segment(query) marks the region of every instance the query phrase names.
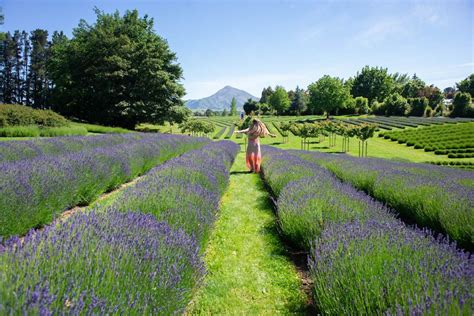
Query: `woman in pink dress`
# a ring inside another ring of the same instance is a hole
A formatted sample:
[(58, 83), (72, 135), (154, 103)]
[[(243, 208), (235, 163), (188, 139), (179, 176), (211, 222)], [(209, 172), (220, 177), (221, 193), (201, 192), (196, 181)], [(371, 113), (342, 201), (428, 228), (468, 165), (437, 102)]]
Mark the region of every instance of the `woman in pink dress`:
[(270, 133), (267, 128), (263, 122), (257, 119), (253, 119), (250, 127), (246, 129), (242, 130), (235, 131), (235, 133), (243, 133), (248, 135), (248, 144), (246, 154), (246, 163), (251, 172), (260, 173), (261, 153), (259, 137), (263, 137), (268, 135), (272, 137), (276, 137), (276, 135)]

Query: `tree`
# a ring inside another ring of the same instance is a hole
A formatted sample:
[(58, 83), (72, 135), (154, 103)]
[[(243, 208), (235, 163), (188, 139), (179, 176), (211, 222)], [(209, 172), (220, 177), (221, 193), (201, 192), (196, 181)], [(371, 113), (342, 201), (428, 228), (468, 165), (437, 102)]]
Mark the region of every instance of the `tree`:
[(394, 93), (390, 95), (384, 100), (385, 114), (389, 116), (391, 115), (395, 115), (402, 116), (408, 114), (410, 108), (408, 103), (406, 99), (398, 93)]
[(258, 103), (257, 106), (257, 111), (256, 109), (258, 115), (269, 115), (274, 114), (274, 112), (272, 108), (269, 104), (265, 103)]
[(291, 114), (292, 113), (298, 115), (298, 116), (305, 111), (306, 111), (307, 107), (307, 101), (308, 103), (307, 96), (304, 90), (299, 88), (297, 85), (290, 107)]
[(370, 110), (368, 103), (368, 99), (364, 97), (357, 97), (354, 99), (355, 103), (356, 112), (359, 114), (368, 114)]
[(470, 94), (466, 92), (459, 92), (455, 94), (453, 102), (453, 111), (452, 111), (450, 116), (453, 117), (462, 117), (471, 116), (473, 113), (472, 109), (470, 105), (472, 99)]
[(283, 114), (289, 109), (290, 103), (287, 92), (286, 91), (283, 87), (279, 86), (277, 86), (274, 93), (270, 96), (269, 104), (279, 115)]
[(365, 66), (361, 71), (357, 73), (352, 85), (351, 93), (353, 97), (362, 96), (368, 99), (370, 104), (375, 100), (381, 102), (392, 92), (395, 87), (394, 80), (388, 73), (388, 69), (379, 67), (373, 67)]
[(227, 110), (228, 109), (224, 109), (221, 114), (221, 116), (228, 116), (229, 114)]
[(412, 78), (404, 85), (402, 90), (401, 95), (406, 98), (415, 98), (423, 96), (423, 90), (425, 87), (425, 82), (423, 81), (414, 74)]
[(471, 94), (471, 98), (474, 98), (474, 74), (471, 74), (470, 76), (458, 83), (456, 83), (457, 89), (462, 92)]
[(342, 80), (336, 77), (332, 77), (325, 75), (317, 81), (309, 85), (308, 89), (309, 91), (309, 101), (308, 106), (313, 114), (316, 113), (326, 112), (327, 117), (329, 117), (330, 113), (335, 113), (338, 109), (343, 107), (350, 97), (350, 94), (347, 88), (343, 83)]
[(421, 95), (422, 97), (426, 97), (428, 99), (429, 105), (431, 108), (435, 108), (442, 102), (444, 98), (443, 94), (440, 90), (440, 89), (433, 85), (429, 85), (431, 86), (425, 86), (422, 91)]
[(47, 101), (49, 94), (49, 83), (46, 66), (49, 55), (49, 48), (50, 44), (48, 41), (48, 31), (40, 29), (37, 29), (31, 32), (30, 39), (32, 47), (30, 59), (29, 74), (29, 78), (31, 86), (31, 94), (32, 102), (34, 107), (44, 109), (47, 105)]
[(147, 16), (139, 17), (137, 10), (127, 11), (122, 17), (117, 10), (114, 14), (106, 14), (96, 9), (97, 21), (91, 25), (82, 20), (74, 30), (72, 39), (53, 48), (50, 66), (51, 75), (54, 80), (54, 100), (61, 113), (98, 123), (133, 128), (137, 123), (146, 122), (159, 124), (167, 120), (173, 106), (184, 106), (181, 98), (184, 94), (184, 88), (179, 81), (182, 77), (182, 71), (175, 54), (170, 49), (166, 41), (153, 31), (153, 20)]
[(249, 98), (244, 104), (243, 107), (245, 114), (248, 115), (257, 110), (258, 109), (258, 105), (256, 101)]
[(207, 109), (205, 112), (205, 116), (209, 117), (214, 116), (215, 116), (214, 110), (213, 112), (211, 109)]
[(409, 103), (411, 108), (410, 115), (415, 116), (423, 116), (425, 113), (426, 109), (429, 105), (429, 101), (426, 97), (423, 97), (419, 98), (412, 98), (408, 99), (408, 103)]
[(260, 97), (259, 103), (269, 103), (270, 96), (274, 93), (273, 89), (269, 86), (269, 87), (263, 89), (261, 95), (261, 99)]
[(230, 116), (237, 116), (237, 104), (235, 98), (236, 97), (233, 97), (231, 102), (230, 111)]
[(1, 53), (2, 53), (0, 66), (1, 72), (0, 74), (1, 94), (2, 97), (0, 101), (4, 103), (13, 103), (15, 99), (14, 92), (15, 94), (14, 66), (15, 68), (15, 53), (16, 49), (14, 41), (12, 36), (9, 32), (7, 33), (3, 33), (2, 36)]

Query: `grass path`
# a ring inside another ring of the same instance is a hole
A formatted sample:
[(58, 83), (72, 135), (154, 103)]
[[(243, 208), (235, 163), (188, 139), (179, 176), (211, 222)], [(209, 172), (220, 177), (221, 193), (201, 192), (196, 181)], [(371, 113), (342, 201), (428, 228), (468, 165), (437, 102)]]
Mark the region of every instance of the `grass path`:
[(232, 168), (229, 186), (221, 201), (221, 211), (209, 243), (206, 253), (205, 260), (208, 272), (203, 285), (197, 292), (194, 299), (189, 306), (187, 313), (193, 315), (200, 314), (209, 315), (213, 314), (240, 315), (304, 314), (307, 307), (307, 298), (302, 289), (301, 282), (293, 262), (289, 259), (285, 250), (279, 239), (276, 229), (275, 218), (269, 202), (269, 198), (262, 181), (258, 175), (246, 173), (244, 154), (240, 152)]

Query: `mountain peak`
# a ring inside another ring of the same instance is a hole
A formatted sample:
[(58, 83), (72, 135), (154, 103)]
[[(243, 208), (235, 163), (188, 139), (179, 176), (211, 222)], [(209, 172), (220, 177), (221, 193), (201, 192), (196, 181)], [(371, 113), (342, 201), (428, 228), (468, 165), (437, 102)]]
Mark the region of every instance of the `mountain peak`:
[(210, 96), (202, 99), (194, 100), (190, 100), (186, 101), (186, 106), (192, 110), (204, 110), (208, 109), (217, 110), (230, 109), (232, 98), (236, 98), (237, 108), (238, 110), (242, 109), (243, 104), (249, 99), (252, 99), (258, 101), (258, 98), (243, 90), (238, 89), (228, 85), (227, 85)]

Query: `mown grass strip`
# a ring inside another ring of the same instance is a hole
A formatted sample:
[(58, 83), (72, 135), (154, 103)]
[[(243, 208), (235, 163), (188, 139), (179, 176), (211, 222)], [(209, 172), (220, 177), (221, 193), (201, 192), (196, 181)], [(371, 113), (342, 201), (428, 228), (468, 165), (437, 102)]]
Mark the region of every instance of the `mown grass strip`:
[(301, 289), (301, 283), (296, 271), (283, 246), (279, 239), (276, 229), (275, 219), (269, 202), (269, 198), (258, 175), (246, 173), (243, 154), (239, 154), (233, 167), (228, 189), (222, 199), (220, 216), (211, 237), (205, 259), (208, 271), (204, 285), (198, 292), (193, 302), (188, 309), (188, 314), (225, 314), (254, 315), (295, 314), (304, 313), (306, 306), (306, 298)]

